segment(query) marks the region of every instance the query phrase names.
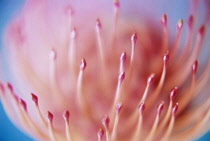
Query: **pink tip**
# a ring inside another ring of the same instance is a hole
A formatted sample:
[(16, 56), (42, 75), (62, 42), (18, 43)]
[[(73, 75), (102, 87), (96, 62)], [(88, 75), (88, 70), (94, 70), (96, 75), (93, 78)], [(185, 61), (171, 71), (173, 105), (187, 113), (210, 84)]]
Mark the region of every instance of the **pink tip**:
[(126, 58), (126, 52), (123, 52), (120, 57), (120, 60), (123, 62), (125, 62)]
[(19, 99), (19, 103), (21, 107), (22, 107), (24, 111), (27, 111), (27, 105), (25, 101), (21, 99)]
[(164, 14), (161, 19), (162, 24), (165, 25), (167, 24), (167, 16), (168, 15)]
[(63, 115), (64, 121), (65, 119), (68, 123), (70, 117), (70, 113), (67, 109), (66, 111), (64, 111)]
[(77, 34), (76, 29), (75, 27), (71, 32), (70, 35), (71, 38), (74, 39), (75, 39)]
[(35, 94), (31, 93), (32, 99), (37, 106), (38, 104), (38, 98)]
[(119, 114), (123, 106), (122, 102), (119, 102), (116, 106), (116, 110), (117, 114)]
[(164, 102), (163, 101), (158, 105), (158, 109), (157, 110), (159, 115), (160, 115), (164, 107)]
[(192, 28), (194, 20), (194, 17), (191, 15), (188, 20), (188, 24), (189, 28)]
[(151, 85), (153, 83), (155, 75), (153, 72), (148, 78), (147, 81), (147, 85)]
[(177, 87), (175, 87), (171, 90), (170, 95), (170, 99), (173, 101), (177, 93)]
[(173, 107), (172, 114), (174, 116), (175, 116), (178, 109), (178, 103), (175, 103), (177, 104)]
[(102, 26), (100, 20), (98, 18), (96, 21), (96, 27), (98, 30), (101, 29)]
[(3, 95), (5, 91), (4, 87), (2, 83), (0, 83), (0, 89), (2, 93)]
[(104, 134), (104, 130), (101, 128), (100, 128), (97, 134), (98, 138), (98, 139), (102, 139)]
[(204, 35), (205, 31), (205, 26), (203, 25), (199, 28), (199, 32), (198, 32), (202, 37)]
[(198, 66), (198, 61), (197, 60), (193, 63), (192, 70), (194, 74), (197, 72)]
[(136, 43), (137, 39), (137, 34), (135, 33), (133, 33), (131, 37), (131, 41), (134, 43)]
[(121, 7), (120, 6), (119, 0), (114, 0), (114, 6), (117, 8)]
[(145, 108), (145, 103), (143, 101), (139, 106), (139, 113), (142, 114)]
[(57, 56), (56, 57), (56, 53), (55, 49), (52, 49), (50, 53), (50, 58), (54, 60), (55, 60)]
[(86, 60), (83, 58), (81, 61), (80, 66), (80, 70), (83, 71), (84, 71), (84, 68), (85, 70), (87, 63), (86, 65)]
[(65, 10), (65, 13), (68, 15), (73, 15), (73, 11), (70, 5), (68, 5)]
[(183, 21), (184, 20), (180, 19), (177, 24), (177, 28), (180, 29), (183, 27)]
[(8, 81), (7, 86), (11, 93), (12, 92), (13, 94), (13, 87)]
[(164, 55), (163, 60), (163, 61), (166, 65), (169, 59), (169, 52), (168, 52)]
[(102, 120), (102, 123), (105, 128), (108, 129), (110, 121), (109, 117), (106, 115), (105, 115)]
[(48, 111), (47, 118), (49, 121), (50, 122), (52, 122), (53, 118), (53, 114), (52, 113)]
[(124, 72), (120, 73), (120, 74), (118, 79), (121, 84), (124, 79), (125, 77), (125, 72)]

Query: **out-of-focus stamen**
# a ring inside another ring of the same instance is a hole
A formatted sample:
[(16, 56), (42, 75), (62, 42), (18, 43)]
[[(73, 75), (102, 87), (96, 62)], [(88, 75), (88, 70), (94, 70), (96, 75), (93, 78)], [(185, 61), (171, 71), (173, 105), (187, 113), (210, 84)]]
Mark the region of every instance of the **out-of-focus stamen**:
[(102, 120), (102, 125), (104, 126), (106, 135), (106, 141), (110, 141), (110, 135), (109, 126), (110, 120), (108, 116), (106, 115), (105, 115)]
[(100, 128), (97, 134), (98, 138), (98, 141), (102, 141), (103, 136), (104, 134), (104, 130), (101, 128)]
[(168, 127), (166, 131), (165, 132), (165, 133), (161, 139), (159, 140), (162, 141), (168, 141), (171, 133), (172, 133), (173, 127), (174, 127), (175, 117), (176, 113), (178, 109), (178, 103), (176, 103), (176, 104), (173, 108), (171, 114), (171, 119)]
[(98, 44), (98, 48), (100, 56), (101, 62), (103, 65), (105, 63), (104, 60), (105, 62), (104, 57), (104, 52), (103, 47), (104, 49), (103, 44), (102, 35), (101, 31), (102, 33), (101, 29), (102, 31), (102, 26), (100, 21), (98, 18), (96, 21), (96, 33)]
[(57, 78), (56, 73), (56, 61), (57, 55), (55, 50), (53, 48), (50, 53), (50, 57), (49, 55), (50, 59), (49, 73), (50, 77), (49, 75), (50, 80), (51, 84), (52, 82), (52, 87), (55, 88), (53, 87), (57, 87), (57, 80), (56, 76)]
[(192, 37), (193, 33), (192, 35), (194, 22), (194, 17), (191, 15), (188, 20), (188, 30), (186, 42), (184, 49), (185, 50), (181, 53), (180, 57), (181, 58), (177, 60), (177, 63), (181, 61), (182, 60), (186, 60), (186, 59), (188, 56), (190, 52), (192, 44), (192, 39), (193, 35)]
[(178, 113), (176, 114), (179, 114), (184, 108), (185, 110), (185, 108), (188, 104), (190, 100), (194, 97), (195, 91), (194, 93), (196, 82), (196, 77), (195, 79), (196, 75), (196, 74), (198, 67), (198, 62), (197, 60), (193, 63), (192, 68), (192, 79), (189, 90), (186, 91), (188, 91), (187, 94), (183, 97), (182, 98), (179, 103), (180, 103), (180, 108)]
[[(76, 66), (75, 68), (76, 65), (75, 63), (76, 61), (76, 55), (75, 57), (76, 50), (75, 52), (76, 48), (76, 43), (77, 31), (75, 27), (71, 32), (70, 35), (70, 41), (68, 51), (68, 63), (70, 67), (70, 72), (71, 70), (73, 74), (77, 74), (76, 73), (76, 68), (75, 70)], [(75, 75), (71, 75), (73, 76)]]
[(73, 19), (73, 12), (74, 14), (72, 7), (69, 5), (68, 5), (65, 10), (65, 13), (67, 17), (67, 21), (68, 23), (67, 22), (68, 27), (68, 31), (69, 33), (72, 27), (72, 25), (73, 21), (72, 23)]
[(120, 4), (119, 0), (114, 0), (113, 3), (113, 9), (114, 11), (113, 16), (113, 20), (114, 24), (113, 22), (112, 40), (113, 45), (115, 45), (116, 36), (117, 28), (119, 17), (119, 12)]
[(177, 87), (175, 87), (171, 90), (170, 95), (170, 100), (167, 112), (164, 118), (160, 124), (158, 128), (158, 131), (162, 131), (163, 127), (164, 128), (170, 117), (171, 113), (174, 100), (175, 97), (177, 93)]
[[(206, 114), (203, 116), (198, 116), (202, 118), (198, 119), (197, 120), (195, 124), (194, 122), (194, 126), (193, 124), (192, 128), (188, 128), (188, 129), (180, 133), (177, 137), (177, 138), (186, 139), (186, 138), (190, 140), (190, 138), (192, 139), (196, 137), (196, 136), (200, 134), (207, 129), (203, 128), (200, 127), (205, 127), (204, 124), (208, 124), (209, 125), (210, 112), (210, 108), (208, 108)], [(209, 126), (206, 126), (206, 128), (209, 128)]]
[(167, 22), (167, 16), (168, 15), (164, 14), (161, 19), (161, 21), (163, 26), (163, 30), (162, 45), (162, 51), (165, 52), (168, 50), (168, 37)]

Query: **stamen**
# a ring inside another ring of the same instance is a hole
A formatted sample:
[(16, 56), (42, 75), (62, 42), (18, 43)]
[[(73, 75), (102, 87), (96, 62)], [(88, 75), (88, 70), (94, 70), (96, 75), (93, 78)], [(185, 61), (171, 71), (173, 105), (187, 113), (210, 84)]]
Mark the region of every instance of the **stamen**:
[(110, 140), (114, 140), (112, 141), (116, 140), (117, 130), (117, 128), (119, 120), (119, 115), (123, 105), (122, 102), (119, 102), (116, 106), (116, 116), (115, 117), (113, 129), (112, 134), (112, 138), (111, 136), (112, 139)]
[(120, 61), (120, 66), (119, 73), (121, 73), (125, 71), (125, 66), (126, 56), (126, 52), (124, 52), (121, 54)]
[(35, 94), (31, 93), (32, 99), (33, 103), (34, 102), (36, 110), (37, 110), (38, 114), (38, 115), (40, 118), (43, 124), (43, 126), (44, 124), (46, 128), (47, 126), (47, 124), (42, 114), (41, 113), (38, 102), (38, 98)]
[(43, 136), (45, 136), (40, 129), (34, 122), (29, 115), (27, 109), (27, 105), (25, 101), (21, 99), (19, 99), (19, 106), (22, 110), (23, 111), (18, 111), (21, 117), (20, 117), (23, 122), (28, 122), (25, 124), (28, 124), (26, 125), (30, 127), (31, 130), (32, 128), (33, 132), (39, 136), (45, 137)]
[(131, 39), (131, 43), (132, 47), (131, 54), (130, 63), (130, 67), (133, 63), (134, 59), (135, 48), (137, 40), (137, 35), (135, 32), (133, 35), (132, 33)]
[(64, 111), (63, 116), (65, 123), (66, 131), (66, 135), (67, 141), (73, 141), (71, 136), (70, 131), (69, 121), (70, 115), (69, 111), (65, 110), (67, 111)]
[(167, 62), (169, 61), (169, 52), (168, 52), (164, 55), (163, 60), (163, 68), (160, 80), (159, 81), (158, 85), (155, 90), (153, 95), (148, 101), (148, 106), (150, 109), (151, 105), (153, 105), (154, 101), (157, 99), (158, 95), (159, 95), (164, 83), (165, 79), (167, 66)]
[(48, 111), (47, 119), (48, 121), (48, 128), (50, 137), (52, 141), (56, 141), (56, 139), (54, 131), (53, 124), (52, 125), (53, 121), (53, 114), (52, 113)]
[(157, 128), (158, 122), (159, 124), (160, 115), (164, 107), (164, 102), (162, 101), (159, 105), (157, 109), (157, 113), (154, 123), (150, 132), (146, 139), (146, 141), (150, 141), (154, 139), (152, 138), (156, 135), (155, 134)]
[(81, 60), (80, 67), (80, 71), (78, 76), (77, 89), (77, 98), (80, 109), (81, 108), (85, 107), (84, 106), (84, 101), (83, 103), (84, 99), (82, 94), (84, 93), (82, 91), (83, 89), (82, 85), (83, 81), (83, 74), (87, 64), (86, 65), (86, 60), (84, 58)]
[(103, 136), (104, 134), (104, 130), (101, 128), (100, 128), (97, 134), (98, 138), (98, 141), (102, 141)]
[(198, 61), (197, 60), (193, 63), (192, 70), (192, 81), (191, 86), (193, 87), (195, 84), (196, 78), (196, 74), (198, 67)]
[(158, 131), (162, 131), (163, 127), (164, 128), (170, 117), (172, 109), (174, 99), (177, 93), (177, 87), (175, 87), (171, 90), (170, 95), (170, 100), (167, 112), (164, 118), (160, 124), (159, 128), (158, 126)]
[(5, 88), (3, 83), (0, 82), (0, 99), (3, 106), (4, 110), (9, 117), (14, 120), (16, 119), (14, 119), (15, 115), (12, 108), (11, 104), (9, 104), (8, 98), (6, 96), (6, 88)]
[(143, 101), (139, 106), (139, 117), (137, 126), (135, 132), (133, 136), (133, 140), (132, 138), (133, 141), (141, 140), (142, 128), (143, 116), (143, 112), (145, 109), (145, 104)]
[[(148, 77), (147, 81), (147, 85), (144, 91), (144, 93), (140, 101), (139, 100), (139, 105), (140, 105), (144, 102), (145, 102), (146, 99), (149, 91), (149, 87), (150, 87), (154, 80), (155, 74), (153, 73)], [(128, 120), (128, 123), (130, 123), (136, 120), (138, 116), (138, 111), (134, 111)]]
[(121, 92), (121, 89), (123, 88), (121, 88), (123, 80), (125, 79), (125, 72), (123, 72), (119, 74), (117, 87), (116, 92), (114, 103), (114, 105), (113, 106), (117, 104), (117, 103), (120, 99), (121, 94), (120, 96)]
[(148, 96), (149, 87), (150, 87), (154, 80), (155, 74), (153, 73), (148, 77), (147, 81), (147, 85), (144, 91), (144, 93), (139, 103), (139, 105), (146, 100), (147, 94)]
[(174, 106), (171, 114), (172, 114), (170, 122), (168, 127), (165, 133), (160, 141), (165, 141), (169, 140), (169, 138), (172, 132), (174, 126), (175, 118), (176, 113), (178, 109), (178, 104), (177, 102), (175, 106)]
[(19, 99), (17, 95), (15, 94), (12, 86), (10, 83), (8, 83), (6, 84), (9, 91), (10, 96), (11, 96), (14, 103), (14, 105), (15, 103), (17, 107), (19, 100)]
[(21, 108), (22, 108), (23, 111), (27, 112), (27, 106), (25, 101), (21, 99), (19, 99), (19, 103)]
[(105, 115), (102, 120), (102, 125), (104, 126), (106, 134), (106, 141), (110, 141), (109, 125), (110, 121), (110, 120), (108, 116), (106, 115)]
[(168, 15), (164, 14), (161, 19), (161, 20), (163, 27), (163, 32), (162, 43), (163, 41), (162, 46), (162, 51), (165, 52), (168, 50), (168, 37), (167, 22), (167, 16)]

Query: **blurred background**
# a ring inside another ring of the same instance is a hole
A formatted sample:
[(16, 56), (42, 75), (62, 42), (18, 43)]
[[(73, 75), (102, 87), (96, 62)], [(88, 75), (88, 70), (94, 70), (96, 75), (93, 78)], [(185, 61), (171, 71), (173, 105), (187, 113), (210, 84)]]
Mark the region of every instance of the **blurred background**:
[[(33, 141), (33, 139), (32, 139), (25, 134), (23, 133), (14, 126), (7, 117), (3, 109), (1, 102), (0, 103), (0, 141)], [(2, 51), (2, 45), (3, 47), (2, 39), (5, 27), (9, 22), (17, 13), (21, 8), (24, 2), (24, 0), (0, 0), (0, 51)], [(195, 141), (210, 141), (210, 131), (207, 133), (201, 138)], [(2, 79), (1, 77), (0, 80)]]

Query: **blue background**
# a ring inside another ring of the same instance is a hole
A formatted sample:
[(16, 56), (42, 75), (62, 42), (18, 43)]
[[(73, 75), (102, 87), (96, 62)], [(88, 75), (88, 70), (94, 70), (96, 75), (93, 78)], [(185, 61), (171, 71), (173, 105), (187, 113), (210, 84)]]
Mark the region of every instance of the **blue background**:
[[(5, 113), (1, 104), (0, 102), (0, 141), (33, 141), (33, 139), (32, 139), (25, 134), (23, 133), (14, 126), (7, 117)], [(0, 50), (1, 52), (2, 44), (2, 35), (4, 31), (5, 27), (11, 19), (13, 17), (14, 17), (17, 12), (21, 7), (24, 1), (22, 0), (0, 0), (0, 40)], [(210, 141), (210, 131), (200, 139), (196, 141)]]

